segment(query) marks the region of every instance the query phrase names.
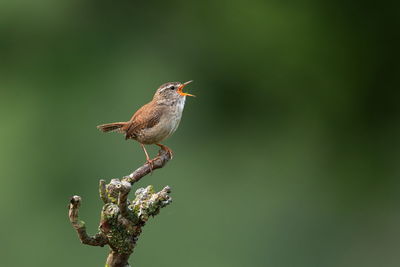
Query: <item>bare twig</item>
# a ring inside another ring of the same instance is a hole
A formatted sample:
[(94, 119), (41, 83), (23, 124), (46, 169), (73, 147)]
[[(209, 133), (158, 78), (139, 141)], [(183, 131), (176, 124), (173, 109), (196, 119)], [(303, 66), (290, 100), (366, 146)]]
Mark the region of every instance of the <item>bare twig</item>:
[(152, 160), (152, 166), (148, 163), (145, 164), (127, 176), (123, 177), (123, 181), (124, 180), (132, 184), (139, 181), (140, 179), (154, 170), (160, 168), (164, 167), (164, 166), (172, 157), (170, 151), (162, 150), (160, 150), (158, 155), (157, 156), (157, 157)]

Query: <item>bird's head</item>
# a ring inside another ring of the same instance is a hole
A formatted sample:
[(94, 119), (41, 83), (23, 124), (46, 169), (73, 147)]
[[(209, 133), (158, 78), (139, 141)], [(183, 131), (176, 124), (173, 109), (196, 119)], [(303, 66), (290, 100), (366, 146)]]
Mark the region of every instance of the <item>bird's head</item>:
[(187, 93), (185, 93), (182, 91), (185, 86), (192, 82), (193, 81), (189, 81), (184, 83), (176, 82), (169, 82), (162, 85), (158, 88), (154, 96), (154, 98), (161, 99), (171, 99), (169, 100), (177, 99), (188, 96), (194, 96), (194, 95)]

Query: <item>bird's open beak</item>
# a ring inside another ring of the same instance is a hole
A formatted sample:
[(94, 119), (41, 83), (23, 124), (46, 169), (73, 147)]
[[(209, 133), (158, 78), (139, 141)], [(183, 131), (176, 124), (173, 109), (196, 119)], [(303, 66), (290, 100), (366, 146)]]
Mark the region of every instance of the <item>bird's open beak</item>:
[(190, 81), (188, 81), (179, 86), (177, 92), (182, 96), (191, 96), (195, 97), (194, 95), (187, 93), (182, 92), (183, 88), (190, 83), (193, 82), (192, 80)]

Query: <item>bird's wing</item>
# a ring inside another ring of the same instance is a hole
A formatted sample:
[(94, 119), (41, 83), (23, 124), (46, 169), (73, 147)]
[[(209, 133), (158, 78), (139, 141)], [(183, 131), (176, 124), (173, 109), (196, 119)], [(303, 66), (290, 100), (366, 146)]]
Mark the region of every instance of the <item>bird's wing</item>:
[(126, 139), (132, 138), (136, 138), (137, 133), (144, 129), (149, 128), (151, 128), (159, 123), (162, 113), (161, 109), (153, 106), (149, 108), (150, 102), (139, 109), (132, 117), (126, 131)]

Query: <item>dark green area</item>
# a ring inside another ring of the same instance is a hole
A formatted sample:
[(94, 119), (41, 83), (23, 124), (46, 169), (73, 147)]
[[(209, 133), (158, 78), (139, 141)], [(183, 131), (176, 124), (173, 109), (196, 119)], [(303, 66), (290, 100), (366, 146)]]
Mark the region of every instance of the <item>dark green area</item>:
[[(158, 86), (165, 82), (195, 80), (187, 89), (198, 97), (188, 99), (180, 128), (165, 144), (173, 149), (175, 157), (166, 167), (141, 180), (137, 186), (154, 185), (157, 191), (166, 185), (171, 186), (174, 202), (146, 225), (130, 262), (134, 266), (249, 267), (353, 267), (400, 266), (400, 188), (399, 57), (399, 4), (395, 2), (335, 1), (176, 1), (6, 0), (0, 2), (0, 159), (1, 195), (0, 246), (2, 266), (103, 266), (108, 249), (81, 245), (68, 220), (67, 207), (69, 197), (78, 193), (83, 199), (80, 215), (90, 233), (96, 233), (102, 204), (98, 196), (98, 180), (122, 177), (143, 163), (145, 158), (140, 146), (118, 134), (102, 134), (94, 127), (99, 124), (129, 119), (134, 111), (149, 100)], [(156, 155), (157, 148), (150, 148), (152, 155)]]

